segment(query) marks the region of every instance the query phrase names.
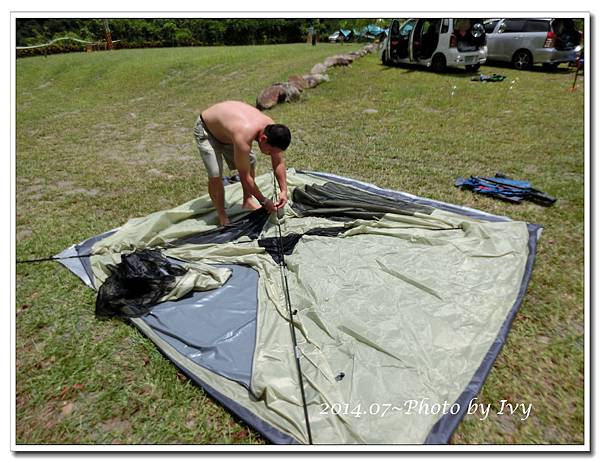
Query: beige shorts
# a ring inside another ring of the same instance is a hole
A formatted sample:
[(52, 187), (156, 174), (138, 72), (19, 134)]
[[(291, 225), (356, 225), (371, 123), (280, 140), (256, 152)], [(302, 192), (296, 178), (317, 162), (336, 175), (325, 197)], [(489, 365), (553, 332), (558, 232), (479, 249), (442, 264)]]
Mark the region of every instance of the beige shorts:
[[(197, 146), (208, 173), (209, 177), (223, 177), (223, 160), (224, 158), (230, 170), (235, 170), (234, 150), (232, 144), (226, 144), (222, 143), (213, 136), (205, 125), (201, 117), (198, 117), (194, 129), (194, 135), (196, 140)], [(250, 163), (253, 168), (256, 164), (256, 155), (251, 150), (250, 155)]]

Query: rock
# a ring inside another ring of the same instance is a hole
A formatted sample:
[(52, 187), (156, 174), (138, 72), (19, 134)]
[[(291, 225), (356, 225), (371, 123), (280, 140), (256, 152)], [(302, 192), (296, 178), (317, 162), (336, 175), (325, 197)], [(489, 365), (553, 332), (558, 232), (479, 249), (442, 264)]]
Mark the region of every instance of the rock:
[(327, 66), (326, 66), (322, 63), (316, 63), (311, 70), (310, 74), (326, 74), (327, 70)]
[(313, 88), (320, 84), (321, 83), (329, 81), (329, 79), (328, 75), (324, 74), (311, 74), (303, 76), (306, 81), (307, 81), (309, 88)]
[(373, 43), (367, 45), (362, 49), (364, 50), (368, 53), (371, 53), (377, 50), (377, 44)]
[(279, 84), (283, 87), (285, 94), (285, 102), (291, 102), (296, 101), (300, 99), (300, 90), (297, 88), (292, 84), (288, 82), (287, 82)]
[(286, 92), (284, 88), (279, 84), (275, 84), (263, 90), (257, 98), (256, 107), (260, 110), (269, 109), (276, 105), (277, 103), (285, 101)]
[(267, 88), (258, 96), (256, 106), (259, 110), (269, 109), (279, 103), (297, 101), (300, 97), (300, 91), (293, 85), (288, 82), (283, 83), (276, 83)]
[(326, 60), (322, 63), (327, 67), (338, 66), (347, 66), (354, 60), (351, 58), (347, 55), (335, 55), (324, 59)]
[(314, 77), (315, 76), (310, 74), (303, 76), (303, 77), (307, 83), (307, 88), (312, 88), (316, 87), (320, 82)]
[(369, 114), (373, 114), (378, 112), (378, 110), (373, 108), (368, 108), (363, 111), (363, 112)]
[(288, 77), (288, 82), (295, 87), (301, 92), (305, 89), (308, 88), (308, 83), (305, 78), (299, 75), (293, 75)]

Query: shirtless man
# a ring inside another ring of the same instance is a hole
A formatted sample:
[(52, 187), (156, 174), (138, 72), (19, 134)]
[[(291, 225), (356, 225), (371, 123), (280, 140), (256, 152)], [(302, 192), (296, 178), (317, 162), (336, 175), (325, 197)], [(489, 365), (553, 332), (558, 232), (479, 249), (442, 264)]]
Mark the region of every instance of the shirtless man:
[[(270, 214), (287, 204), (286, 170), (282, 152), (289, 146), (291, 139), (290, 131), (285, 125), (275, 124), (273, 120), (255, 108), (242, 102), (226, 101), (212, 106), (204, 110), (196, 122), (194, 133), (198, 147), (209, 176), (208, 186), (209, 194), (217, 211), (220, 225), (227, 225), (229, 220), (225, 210), (224, 197), (224, 189), (222, 178), (224, 157), (229, 168), (238, 170), (243, 190), (243, 207), (247, 209), (257, 209), (262, 205)], [(255, 182), (255, 172), (256, 156), (251, 150), (253, 141), (256, 141), (261, 152), (271, 157), (271, 164), (279, 185), (281, 193), (276, 205), (261, 193)], [(253, 196), (259, 202), (260, 206), (253, 201)]]

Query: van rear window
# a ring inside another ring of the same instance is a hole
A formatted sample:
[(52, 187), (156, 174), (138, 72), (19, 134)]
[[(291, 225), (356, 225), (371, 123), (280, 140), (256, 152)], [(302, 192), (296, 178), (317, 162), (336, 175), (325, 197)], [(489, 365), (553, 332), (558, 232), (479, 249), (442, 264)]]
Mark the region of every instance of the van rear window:
[(527, 20), (524, 27), (523, 32), (546, 32), (550, 31), (550, 24), (548, 21), (538, 20)]
[(477, 18), (454, 18), (453, 21), (453, 27), (454, 31), (463, 29), (466, 30), (470, 30), (473, 25), (479, 23), (481, 24), (483, 22), (481, 19)]
[(512, 32), (522, 32), (525, 24), (526, 19), (507, 19), (504, 24), (503, 27), (503, 32), (507, 33)]

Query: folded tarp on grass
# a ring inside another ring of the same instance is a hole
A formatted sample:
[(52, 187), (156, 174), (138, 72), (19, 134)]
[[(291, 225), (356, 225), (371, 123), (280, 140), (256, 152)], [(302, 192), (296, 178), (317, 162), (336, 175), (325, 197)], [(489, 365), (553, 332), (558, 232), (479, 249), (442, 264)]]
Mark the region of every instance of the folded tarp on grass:
[[(540, 227), (477, 211), (425, 199), (330, 174), (289, 170), (288, 195), (291, 200), (281, 221), (290, 297), (298, 342), (313, 443), (446, 443), (480, 389), (505, 340), (524, 293), (531, 274)], [(96, 291), (125, 254), (148, 248), (158, 249), (172, 262), (206, 275), (225, 275), (219, 287), (202, 288), (197, 272), (190, 278), (182, 278), (176, 289), (146, 314), (130, 321), (155, 342), (161, 351), (219, 402), (274, 443), (308, 443), (308, 439), (279, 262), (276, 218), (261, 211), (250, 213), (241, 209), (241, 184), (226, 185), (226, 202), (233, 224), (224, 230), (216, 229), (217, 218), (208, 194), (175, 208), (131, 220), (120, 228), (70, 247), (57, 257), (83, 256), (60, 261)], [(267, 173), (256, 179), (265, 196), (273, 194), (273, 176)], [(415, 402), (428, 404), (427, 409), (414, 407)]]

